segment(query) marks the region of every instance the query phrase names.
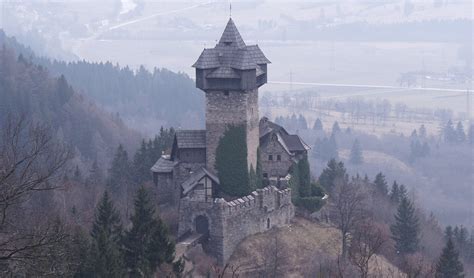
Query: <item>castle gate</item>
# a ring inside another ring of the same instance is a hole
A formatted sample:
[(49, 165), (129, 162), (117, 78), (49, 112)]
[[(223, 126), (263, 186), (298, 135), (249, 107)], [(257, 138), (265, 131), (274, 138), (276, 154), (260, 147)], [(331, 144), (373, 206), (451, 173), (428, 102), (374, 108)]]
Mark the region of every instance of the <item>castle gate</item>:
[(207, 217), (202, 215), (200, 215), (195, 218), (195, 231), (198, 233), (203, 235), (203, 240), (207, 240), (209, 236), (209, 222)]

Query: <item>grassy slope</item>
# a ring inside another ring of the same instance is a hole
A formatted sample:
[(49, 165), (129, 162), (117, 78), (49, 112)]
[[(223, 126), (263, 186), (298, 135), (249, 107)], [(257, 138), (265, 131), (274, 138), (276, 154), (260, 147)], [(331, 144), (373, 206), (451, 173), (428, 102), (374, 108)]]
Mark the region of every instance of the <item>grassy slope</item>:
[[(254, 276), (265, 267), (265, 259), (272, 256), (271, 252), (266, 252), (269, 246), (275, 246), (275, 238), (277, 238), (278, 244), (278, 249), (281, 250), (278, 274), (283, 277), (309, 277), (319, 269), (319, 264), (323, 264), (329, 260), (335, 258), (340, 251), (340, 236), (339, 231), (335, 228), (296, 217), (291, 225), (277, 229), (273, 229), (267, 232), (251, 236), (241, 242), (230, 259), (229, 264), (234, 266), (238, 266), (242, 276), (246, 277), (250, 277)], [(377, 273), (381, 272), (386, 273), (390, 270), (397, 271), (395, 267), (388, 262), (382, 257), (378, 257), (373, 260), (371, 267)]]

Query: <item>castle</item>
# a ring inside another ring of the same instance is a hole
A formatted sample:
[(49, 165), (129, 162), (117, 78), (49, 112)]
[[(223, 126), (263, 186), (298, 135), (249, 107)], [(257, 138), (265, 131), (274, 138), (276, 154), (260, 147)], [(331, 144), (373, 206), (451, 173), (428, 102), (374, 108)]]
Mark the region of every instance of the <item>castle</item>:
[[(221, 38), (214, 48), (204, 49), (194, 66), (196, 70), (196, 86), (205, 92), (206, 100), (206, 130), (180, 130), (176, 132), (170, 155), (163, 155), (151, 169), (159, 198), (176, 206), (179, 216), (178, 237), (184, 237), (191, 234), (201, 234), (203, 246), (206, 251), (217, 258), (219, 264), (223, 264), (229, 259), (238, 243), (247, 236), (287, 224), (294, 216), (294, 207), (291, 201), (291, 191), (288, 187), (290, 167), (306, 154), (309, 148), (298, 135), (289, 134), (284, 128), (270, 121), (265, 117), (259, 120), (258, 105), (258, 88), (267, 82), (267, 66), (270, 62), (257, 45), (246, 45), (232, 19), (229, 19)], [(226, 129), (229, 125), (240, 125), (245, 127), (248, 153), (247, 158), (249, 169), (257, 165), (257, 148), (259, 148), (264, 182), (266, 187), (254, 191), (248, 196), (237, 198), (219, 198), (219, 181), (215, 167), (216, 149)]]

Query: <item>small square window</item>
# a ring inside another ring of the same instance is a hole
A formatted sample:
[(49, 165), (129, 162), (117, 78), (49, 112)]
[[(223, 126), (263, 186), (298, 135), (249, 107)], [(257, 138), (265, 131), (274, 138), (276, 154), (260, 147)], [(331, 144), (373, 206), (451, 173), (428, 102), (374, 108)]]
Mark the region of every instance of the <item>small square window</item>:
[(281, 161), (281, 155), (277, 155), (277, 161)]
[(229, 96), (229, 91), (225, 90), (224, 93), (225, 96)]
[(267, 173), (263, 173), (263, 177), (266, 178), (268, 178), (268, 174)]
[(269, 155), (268, 158), (269, 161), (272, 161), (273, 159), (273, 155)]

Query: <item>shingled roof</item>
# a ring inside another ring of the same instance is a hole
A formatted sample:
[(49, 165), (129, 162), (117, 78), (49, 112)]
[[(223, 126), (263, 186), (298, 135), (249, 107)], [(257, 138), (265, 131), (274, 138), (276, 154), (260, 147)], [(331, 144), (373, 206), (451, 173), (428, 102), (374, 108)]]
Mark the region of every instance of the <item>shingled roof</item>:
[(169, 160), (169, 156), (167, 157), (162, 157), (164, 156), (160, 157), (156, 163), (152, 166), (151, 171), (157, 173), (168, 173), (172, 172), (177, 163), (177, 162)]
[(292, 153), (299, 152), (308, 151), (310, 148), (298, 135), (290, 134), (281, 126), (275, 123), (270, 121), (264, 116), (260, 121), (259, 125), (260, 135), (260, 143), (266, 142), (271, 139), (272, 134), (276, 135), (278, 140), (277, 140), (288, 153)]
[(206, 169), (202, 167), (195, 172), (190, 175), (181, 185), (181, 186), (183, 190), (183, 194), (186, 194), (195, 187), (202, 178), (206, 176), (216, 183), (219, 184), (219, 179), (214, 175)]
[(247, 46), (243, 40), (232, 19), (230, 19), (217, 45), (211, 49), (204, 49), (200, 56), (193, 66), (198, 69), (217, 69), (206, 76), (209, 78), (239, 78), (240, 76), (233, 70), (250, 70), (254, 69), (258, 71), (257, 76), (264, 73), (264, 72), (259, 65), (270, 63), (258, 46), (256, 45)]
[(175, 137), (177, 142), (177, 146), (179, 149), (194, 148), (206, 148), (206, 130), (177, 130), (176, 133)]

